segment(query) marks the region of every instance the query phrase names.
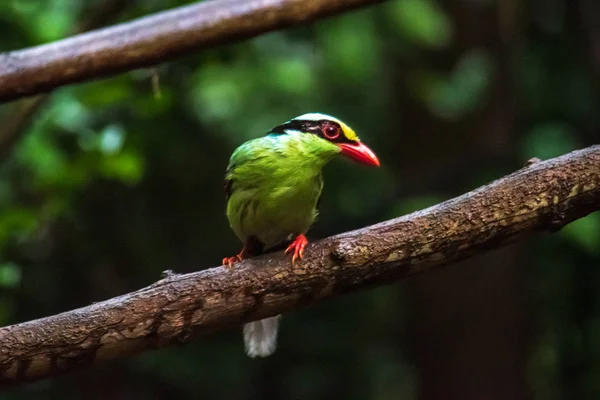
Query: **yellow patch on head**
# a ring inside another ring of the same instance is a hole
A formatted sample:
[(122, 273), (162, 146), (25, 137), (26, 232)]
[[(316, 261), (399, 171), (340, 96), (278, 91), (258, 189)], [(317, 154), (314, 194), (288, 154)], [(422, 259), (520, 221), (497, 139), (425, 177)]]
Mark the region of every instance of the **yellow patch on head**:
[(344, 136), (348, 139), (352, 141), (359, 141), (359, 139), (355, 132), (346, 124), (342, 121), (332, 116), (320, 113), (308, 113), (292, 119), (297, 120), (318, 121), (325, 120), (329, 120), (335, 122), (341, 126)]

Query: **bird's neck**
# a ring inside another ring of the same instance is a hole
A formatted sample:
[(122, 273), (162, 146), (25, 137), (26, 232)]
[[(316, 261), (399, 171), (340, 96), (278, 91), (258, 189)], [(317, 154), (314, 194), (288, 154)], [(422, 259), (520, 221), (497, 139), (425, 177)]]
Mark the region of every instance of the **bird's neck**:
[(275, 137), (277, 150), (284, 154), (289, 161), (298, 169), (302, 169), (305, 173), (311, 171), (316, 175), (320, 173), (322, 169), (335, 155), (339, 154), (340, 150), (335, 144), (328, 142), (313, 135), (293, 131), (286, 134)]

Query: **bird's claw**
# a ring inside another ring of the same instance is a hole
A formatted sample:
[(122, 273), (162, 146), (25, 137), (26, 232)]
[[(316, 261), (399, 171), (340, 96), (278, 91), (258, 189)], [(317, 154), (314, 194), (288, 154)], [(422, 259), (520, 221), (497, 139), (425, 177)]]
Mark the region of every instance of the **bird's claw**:
[(292, 264), (294, 264), (297, 259), (302, 259), (303, 257), (304, 250), (308, 242), (305, 236), (302, 234), (297, 236), (295, 240), (291, 243), (285, 251), (285, 255), (289, 253), (293, 250)]
[(244, 259), (250, 255), (248, 251), (246, 246), (244, 246), (240, 252), (240, 253), (233, 257), (227, 257), (223, 258), (222, 263), (222, 265), (229, 269), (231, 269), (235, 263), (242, 261)]
[(232, 268), (234, 263), (241, 261), (243, 260), (241, 253), (233, 257), (227, 257), (223, 258), (222, 263), (222, 265), (226, 267), (227, 268)]

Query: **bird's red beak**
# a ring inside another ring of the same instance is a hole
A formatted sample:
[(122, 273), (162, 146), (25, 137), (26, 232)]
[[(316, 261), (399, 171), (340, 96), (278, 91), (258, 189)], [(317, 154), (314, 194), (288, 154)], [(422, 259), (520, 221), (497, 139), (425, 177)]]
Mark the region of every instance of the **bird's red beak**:
[(341, 150), (341, 153), (358, 162), (372, 166), (380, 167), (380, 163), (377, 157), (372, 150), (361, 142), (357, 142), (353, 143), (339, 143), (338, 145)]

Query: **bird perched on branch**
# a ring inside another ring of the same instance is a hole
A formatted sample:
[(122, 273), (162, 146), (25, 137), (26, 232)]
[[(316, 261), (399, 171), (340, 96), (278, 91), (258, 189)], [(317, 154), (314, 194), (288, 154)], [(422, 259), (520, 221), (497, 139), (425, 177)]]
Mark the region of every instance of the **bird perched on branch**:
[[(224, 186), (227, 200), (226, 214), (232, 229), (243, 244), (243, 250), (235, 256), (223, 258), (223, 265), (231, 267), (235, 263), (245, 258), (258, 255), (266, 251), (284, 247), (289, 244), (285, 253), (292, 253), (292, 264), (303, 257), (304, 249), (308, 242), (305, 235), (317, 216), (317, 209), (323, 186), (322, 167), (339, 153), (361, 163), (379, 167), (379, 160), (371, 150), (361, 142), (353, 130), (347, 125), (334, 117), (318, 113), (310, 113), (299, 116), (271, 129), (266, 136), (248, 141), (237, 148), (231, 156), (226, 173)], [(247, 354), (251, 357), (266, 357), (275, 351), (279, 316), (249, 323), (244, 326), (244, 341)]]

